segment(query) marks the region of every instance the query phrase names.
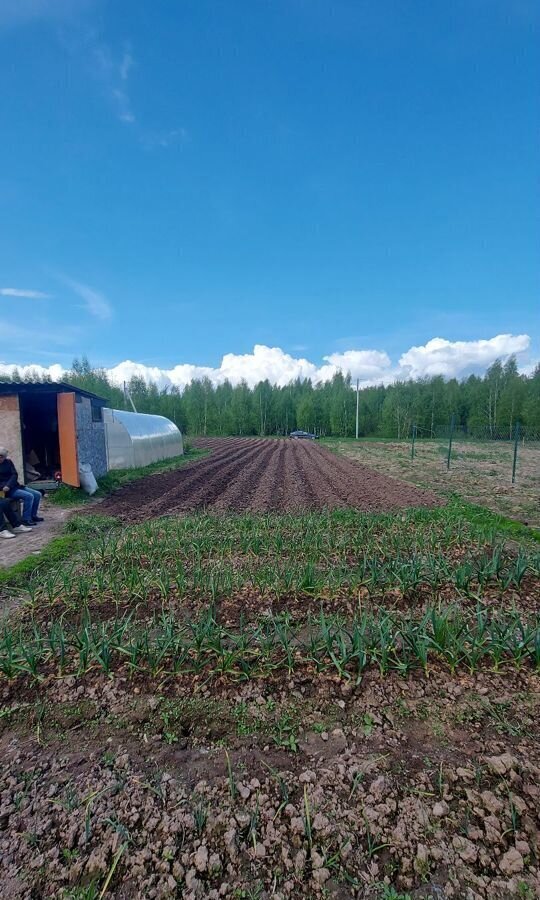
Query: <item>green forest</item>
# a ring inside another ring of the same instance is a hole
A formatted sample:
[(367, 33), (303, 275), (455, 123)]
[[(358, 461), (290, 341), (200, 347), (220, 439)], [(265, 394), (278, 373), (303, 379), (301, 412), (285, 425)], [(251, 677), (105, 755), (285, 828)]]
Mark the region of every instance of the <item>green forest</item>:
[[(387, 386), (365, 387), (359, 391), (359, 436), (404, 439), (410, 437), (414, 424), (419, 437), (438, 437), (448, 433), (450, 421), (454, 417), (456, 431), (478, 438), (507, 439), (513, 436), (516, 423), (520, 423), (523, 435), (540, 438), (540, 364), (530, 377), (519, 374), (515, 358), (511, 357), (504, 363), (496, 360), (483, 376), (472, 375), (461, 381), (454, 379), (446, 380), (441, 376), (397, 382)], [(308, 380), (297, 380), (284, 387), (273, 386), (267, 379), (251, 389), (245, 382), (235, 386), (226, 381), (216, 386), (208, 378), (193, 381), (181, 391), (175, 388), (161, 390), (139, 378), (132, 378), (127, 387), (137, 411), (160, 414), (172, 419), (184, 433), (195, 435), (282, 435), (298, 428), (324, 436), (355, 437), (356, 392), (349, 376), (337, 373), (330, 382), (314, 385)], [(112, 408), (131, 409), (128, 394), (109, 380), (105, 370), (93, 367), (85, 357), (75, 360), (64, 380), (105, 398)], [(21, 381), (20, 375), (15, 370), (11, 380)]]

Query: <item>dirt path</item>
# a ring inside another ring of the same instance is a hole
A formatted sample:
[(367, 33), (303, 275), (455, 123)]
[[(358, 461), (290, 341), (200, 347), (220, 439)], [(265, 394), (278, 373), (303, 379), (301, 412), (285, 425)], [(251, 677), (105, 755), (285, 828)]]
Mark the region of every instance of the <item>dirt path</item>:
[(38, 553), (56, 536), (61, 532), (68, 518), (75, 510), (74, 506), (68, 509), (49, 504), (44, 500), (40, 508), (40, 514), (44, 516), (45, 521), (32, 529), (31, 533), (18, 534), (14, 540), (0, 540), (0, 567), (9, 567), (29, 556)]
[(369, 511), (379, 511), (418, 506), (435, 506), (441, 502), (431, 493), (387, 477), (366, 467), (336, 456), (320, 445), (287, 439), (210, 438), (197, 441), (196, 446), (213, 450), (211, 455), (174, 471), (154, 475), (125, 486), (101, 504), (101, 512), (121, 517), (128, 521), (139, 521), (168, 514), (197, 509), (267, 511), (351, 507)]

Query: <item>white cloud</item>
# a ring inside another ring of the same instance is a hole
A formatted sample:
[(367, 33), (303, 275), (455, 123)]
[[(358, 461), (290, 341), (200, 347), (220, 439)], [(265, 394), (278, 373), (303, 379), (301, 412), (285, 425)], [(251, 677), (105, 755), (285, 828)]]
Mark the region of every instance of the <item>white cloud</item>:
[(44, 355), (55, 353), (51, 348), (68, 348), (77, 344), (81, 339), (81, 329), (76, 326), (62, 326), (52, 327), (45, 321), (35, 320), (29, 325), (23, 325), (0, 319), (0, 333), (2, 340), (2, 349), (4, 353), (9, 349), (9, 353), (34, 353)]
[(49, 25), (59, 23), (63, 27), (56, 29), (56, 37), (65, 51), (76, 61), (98, 85), (119, 121), (130, 128), (136, 140), (147, 150), (164, 149), (180, 146), (186, 141), (188, 133), (184, 127), (166, 125), (151, 128), (148, 123), (138, 121), (133, 106), (130, 85), (131, 72), (136, 66), (136, 60), (129, 41), (123, 41), (121, 46), (112, 46), (101, 39), (95, 16), (84, 15), (98, 6), (99, 0), (0, 0), (0, 28), (32, 25), (43, 22)]
[(130, 69), (133, 67), (134, 63), (133, 57), (128, 49), (126, 49), (123, 54), (122, 58), (119, 65), (119, 74), (122, 81), (126, 81), (128, 77)]
[(58, 274), (55, 276), (81, 298), (84, 302), (84, 308), (94, 317), (104, 320), (112, 318), (112, 307), (104, 294), (85, 284), (63, 274)]
[(129, 46), (125, 47), (119, 58), (107, 44), (97, 42), (93, 34), (89, 40), (95, 75), (103, 84), (115, 107), (119, 120), (127, 124), (135, 123), (135, 119), (128, 90), (128, 84), (129, 74), (135, 63)]
[[(125, 360), (107, 371), (112, 381), (116, 384), (121, 386), (123, 382), (127, 382), (133, 377), (141, 378), (148, 383), (153, 382), (161, 388), (167, 388), (175, 385), (183, 388), (187, 384), (194, 378), (202, 378), (205, 374), (213, 373), (213, 369), (205, 369), (201, 367), (189, 365), (178, 365), (175, 370), (167, 370), (138, 363), (129, 360)], [(170, 377), (178, 369), (176, 377)], [(183, 375), (183, 370), (187, 371)]]
[(386, 352), (374, 350), (348, 350), (341, 353), (333, 353), (323, 358), (327, 364), (318, 369), (316, 381), (328, 381), (339, 371), (350, 375), (353, 380), (359, 379), (361, 384), (366, 385), (374, 382), (379, 383), (390, 373), (391, 365), (391, 360)]
[[(185, 143), (187, 136), (187, 130), (181, 127), (169, 128), (150, 128), (147, 123), (138, 121), (134, 111), (131, 97), (130, 82), (132, 70), (136, 68), (136, 59), (129, 42), (124, 42), (122, 51), (100, 40), (94, 31), (88, 31), (83, 44), (92, 75), (102, 86), (103, 91), (113, 107), (119, 120), (126, 125), (133, 126), (133, 133), (142, 146), (150, 150), (157, 148), (167, 148)], [(78, 53), (78, 45), (71, 49), (72, 54)]]
[(399, 364), (404, 377), (417, 378), (425, 376), (442, 375), (448, 378), (458, 376), (468, 372), (489, 367), (498, 358), (505, 359), (514, 354), (521, 354), (528, 350), (530, 345), (530, 337), (526, 335), (501, 334), (487, 340), (463, 341), (452, 342), (438, 337), (432, 339), (422, 346), (412, 347), (400, 357)]
[(149, 150), (157, 148), (162, 148), (166, 149), (173, 146), (184, 144), (188, 139), (188, 132), (183, 128), (176, 128), (174, 129), (153, 131), (149, 129), (140, 130), (140, 141), (143, 147)]
[(227, 379), (233, 383), (237, 383), (244, 378), (250, 386), (267, 379), (272, 383), (280, 386), (284, 386), (297, 378), (305, 378), (314, 377), (316, 372), (316, 365), (303, 358), (296, 358), (276, 347), (272, 348), (262, 345), (255, 345), (253, 353), (240, 355), (229, 353), (224, 356), (219, 371), (219, 376), (221, 380)]
[(49, 294), (39, 291), (5, 287), (7, 288), (0, 288), (0, 295), (4, 296), (33, 299), (46, 299), (50, 297)]
[[(370, 349), (353, 349), (327, 355), (320, 366), (302, 357), (295, 357), (278, 347), (255, 345), (251, 353), (241, 354), (228, 353), (224, 355), (219, 366), (211, 367), (184, 362), (166, 370), (127, 360), (107, 370), (112, 381), (119, 385), (137, 375), (148, 383), (153, 382), (163, 389), (175, 386), (182, 389), (193, 380), (208, 377), (213, 384), (220, 384), (227, 380), (235, 385), (244, 380), (250, 387), (265, 379), (282, 387), (297, 379), (310, 379), (315, 383), (328, 382), (337, 372), (350, 373), (354, 383), (357, 377), (362, 386), (389, 384), (396, 380), (436, 375), (447, 377), (462, 377), (473, 371), (481, 373), (497, 358), (506, 359), (513, 354), (517, 355), (521, 371), (532, 370), (527, 354), (530, 344), (529, 335), (499, 335), (487, 340), (463, 341), (453, 342), (436, 337), (422, 346), (411, 348), (401, 355), (398, 365), (393, 365), (387, 352)], [(35, 369), (59, 377), (57, 365), (47, 368), (28, 366), (19, 369)], [(98, 293), (76, 282), (72, 282), (94, 297)], [(0, 334), (4, 332), (0, 321)], [(0, 372), (6, 367), (0, 364)]]
[(537, 367), (540, 366), (540, 358), (537, 358), (523, 365), (518, 366), (518, 370), (521, 375), (530, 376), (534, 373)]
[(279, 348), (272, 348), (262, 345), (255, 345), (252, 354), (225, 354), (219, 367), (215, 368), (186, 363), (178, 365), (171, 369), (160, 369), (146, 366), (129, 361), (124, 361), (110, 370), (110, 376), (118, 385), (128, 380), (134, 375), (149, 382), (154, 381), (161, 387), (175, 386), (182, 389), (193, 380), (207, 377), (216, 385), (228, 380), (233, 384), (237, 384), (244, 380), (251, 386), (267, 378), (271, 383), (283, 386), (298, 378), (316, 378), (317, 366), (304, 359), (292, 357)]
[(31, 377), (37, 379), (42, 379), (48, 377), (54, 382), (62, 381), (65, 374), (65, 368), (59, 364), (54, 364), (49, 367), (38, 365), (17, 366), (13, 364), (0, 363), (0, 376), (5, 375), (11, 376), (16, 369), (21, 378)]

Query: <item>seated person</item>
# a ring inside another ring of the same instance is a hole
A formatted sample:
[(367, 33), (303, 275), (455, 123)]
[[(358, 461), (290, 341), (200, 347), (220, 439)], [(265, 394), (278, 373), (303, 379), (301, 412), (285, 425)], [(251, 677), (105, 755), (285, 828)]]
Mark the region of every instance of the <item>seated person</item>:
[(23, 524), (26, 526), (33, 526), (44, 520), (38, 516), (38, 511), (41, 498), (40, 492), (30, 487), (23, 487), (18, 482), (18, 474), (13, 463), (9, 458), (9, 451), (5, 448), (0, 448), (0, 490), (4, 491), (4, 496), (10, 499), (22, 500), (23, 504)]
[(24, 469), (25, 481), (26, 484), (30, 483), (34, 481), (40, 480), (41, 476), (40, 471), (36, 468), (36, 464), (37, 463), (33, 462), (33, 458), (37, 458), (33, 450), (27, 457), (25, 461)]
[[(17, 533), (31, 532), (31, 528), (21, 524), (21, 520), (13, 508), (11, 501), (4, 498), (0, 498), (0, 538), (6, 539), (14, 538)], [(6, 526), (6, 518), (13, 530), (9, 531)]]

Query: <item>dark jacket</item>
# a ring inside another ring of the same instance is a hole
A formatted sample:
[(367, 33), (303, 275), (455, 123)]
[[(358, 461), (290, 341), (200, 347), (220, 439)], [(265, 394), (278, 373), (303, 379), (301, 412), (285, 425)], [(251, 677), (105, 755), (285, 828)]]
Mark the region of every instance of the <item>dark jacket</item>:
[(18, 474), (11, 459), (7, 458), (0, 463), (0, 491), (7, 487), (9, 488), (9, 493), (12, 494), (20, 486), (18, 482)]

